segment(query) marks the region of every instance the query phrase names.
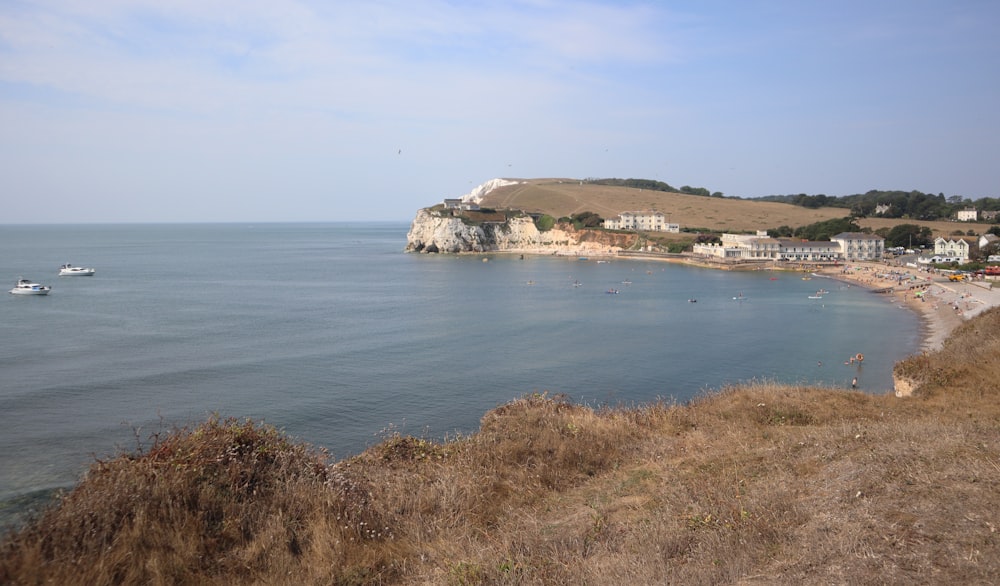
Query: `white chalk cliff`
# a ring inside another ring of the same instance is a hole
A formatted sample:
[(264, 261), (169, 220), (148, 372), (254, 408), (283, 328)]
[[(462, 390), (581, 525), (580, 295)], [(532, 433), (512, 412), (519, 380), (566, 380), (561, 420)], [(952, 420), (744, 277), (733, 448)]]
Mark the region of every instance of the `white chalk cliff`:
[(533, 249), (543, 246), (550, 238), (543, 239), (530, 216), (514, 217), (503, 223), (485, 223), (477, 225), (470, 225), (463, 222), (461, 218), (427, 209), (422, 209), (417, 212), (407, 236), (407, 251), (452, 253), (471, 252), (509, 251)]
[[(538, 254), (565, 254), (614, 255), (622, 244), (615, 239), (596, 237), (594, 232), (576, 231), (570, 226), (558, 226), (542, 233), (538, 230), (531, 216), (524, 214), (507, 217), (506, 221), (487, 221), (475, 223), (463, 221), (462, 217), (439, 207), (419, 209), (407, 235), (406, 252), (441, 253), (516, 252)], [(486, 193), (498, 187), (515, 183), (500, 179), (495, 179), (481, 185), (463, 197), (463, 201), (478, 203)]]
[(495, 178), (484, 183), (476, 187), (469, 193), (460, 198), (462, 201), (475, 203), (477, 204), (481, 203), (484, 196), (495, 189), (506, 186), (519, 184), (517, 181)]

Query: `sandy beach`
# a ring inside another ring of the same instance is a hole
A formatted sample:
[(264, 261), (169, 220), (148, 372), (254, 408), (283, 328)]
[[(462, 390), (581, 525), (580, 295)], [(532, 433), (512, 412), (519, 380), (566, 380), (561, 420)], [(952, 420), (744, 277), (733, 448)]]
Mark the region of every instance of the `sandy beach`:
[(951, 282), (946, 276), (912, 268), (891, 266), (883, 263), (859, 262), (836, 267), (825, 268), (816, 272), (878, 291), (899, 303), (904, 303), (918, 313), (922, 320), (925, 330), (923, 351), (933, 351), (941, 348), (944, 342), (954, 329), (964, 321), (991, 307), (1000, 305), (1000, 283), (993, 281), (971, 281)]

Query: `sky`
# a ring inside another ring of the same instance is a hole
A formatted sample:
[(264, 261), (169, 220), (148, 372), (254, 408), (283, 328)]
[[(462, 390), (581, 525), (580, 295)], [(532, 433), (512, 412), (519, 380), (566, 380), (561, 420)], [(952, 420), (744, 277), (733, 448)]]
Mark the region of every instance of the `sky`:
[(913, 190), (972, 198), (1000, 196), (1000, 3), (994, 0), (692, 1), (444, 0), (285, 1), (281, 0), (0, 0), (0, 224), (162, 222), (410, 221), (418, 209), (467, 193), (490, 178), (646, 178), (742, 197), (787, 194), (849, 195), (874, 190)]

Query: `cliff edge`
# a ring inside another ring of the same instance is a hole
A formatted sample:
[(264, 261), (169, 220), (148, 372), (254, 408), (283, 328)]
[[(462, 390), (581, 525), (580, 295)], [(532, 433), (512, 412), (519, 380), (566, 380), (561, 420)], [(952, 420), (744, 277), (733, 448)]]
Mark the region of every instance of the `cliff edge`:
[[(634, 244), (635, 236), (591, 230), (578, 230), (569, 224), (559, 224), (550, 230), (540, 231), (529, 214), (521, 210), (475, 211), (456, 209), (438, 205), (418, 210), (407, 235), (406, 252), (439, 253), (470, 253), (501, 252), (576, 255), (615, 255), (619, 251)], [(518, 183), (513, 181), (494, 179), (479, 186), (459, 200), (469, 203), (478, 203), (487, 194), (497, 188)]]
[(451, 214), (449, 210), (425, 208), (418, 211), (407, 235), (406, 252), (437, 253), (474, 253), (497, 252), (566, 255), (612, 256), (633, 244), (634, 235), (606, 233), (590, 230), (575, 230), (572, 225), (561, 224), (554, 228), (543, 232), (539, 231), (531, 217), (526, 214), (475, 223)]

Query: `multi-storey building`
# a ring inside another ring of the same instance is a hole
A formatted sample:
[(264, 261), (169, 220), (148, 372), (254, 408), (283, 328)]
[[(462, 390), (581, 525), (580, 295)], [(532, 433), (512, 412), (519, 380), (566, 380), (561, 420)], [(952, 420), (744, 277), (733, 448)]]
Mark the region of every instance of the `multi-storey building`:
[(650, 211), (628, 211), (620, 214), (615, 218), (611, 218), (604, 220), (604, 228), (618, 230), (654, 231), (665, 232), (679, 232), (679, 225), (668, 222), (664, 214), (660, 212)]
[(832, 237), (830, 241), (839, 243), (843, 261), (868, 261), (881, 259), (884, 255), (884, 238), (878, 235), (855, 232), (843, 232)]

